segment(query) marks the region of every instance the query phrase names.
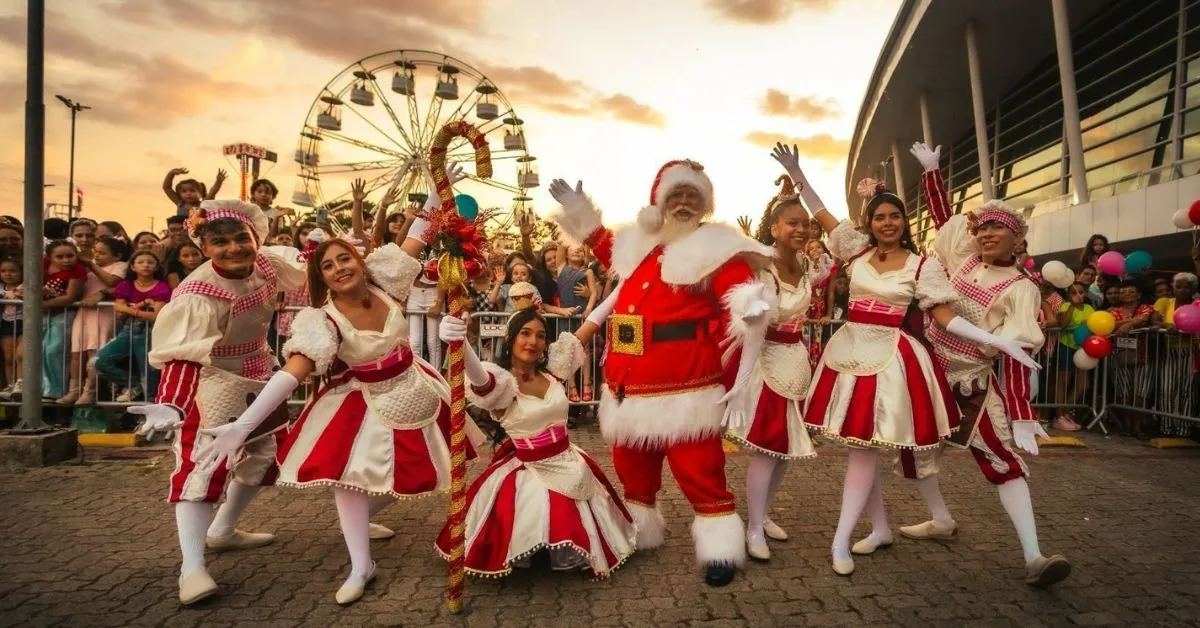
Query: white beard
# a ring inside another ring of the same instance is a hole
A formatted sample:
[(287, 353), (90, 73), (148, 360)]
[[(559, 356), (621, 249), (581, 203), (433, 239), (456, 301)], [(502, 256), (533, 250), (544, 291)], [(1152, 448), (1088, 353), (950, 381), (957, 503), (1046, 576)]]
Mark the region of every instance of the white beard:
[(686, 221), (677, 220), (673, 215), (669, 215), (664, 218), (663, 224), (658, 234), (659, 240), (664, 244), (670, 244), (681, 239), (695, 231), (700, 226), (700, 218), (698, 215)]

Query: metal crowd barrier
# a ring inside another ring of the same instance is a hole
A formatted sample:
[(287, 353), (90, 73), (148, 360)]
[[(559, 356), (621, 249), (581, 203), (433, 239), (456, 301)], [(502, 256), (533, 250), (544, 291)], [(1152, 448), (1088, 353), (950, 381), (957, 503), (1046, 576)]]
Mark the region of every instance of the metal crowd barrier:
[[(1058, 345), (1059, 329), (1046, 329), (1047, 342), (1036, 356), (1043, 368), (1035, 374), (1033, 407), (1048, 411), (1050, 420), (1055, 412), (1075, 411), (1086, 428), (1108, 432), (1107, 421), (1131, 413), (1156, 418), (1163, 434), (1187, 436), (1200, 424), (1200, 338), (1171, 330), (1145, 329), (1112, 338), (1113, 350), (1095, 369), (1083, 371), (1073, 365), (1074, 350)], [(95, 382), (93, 407), (121, 408), (146, 402), (146, 390), (152, 397), (158, 373), (145, 360), (150, 348), (150, 323), (116, 316), (110, 303), (102, 303), (84, 313), (74, 305), (46, 317), (40, 330), (46, 352), (44, 365), (43, 382), (46, 408), (60, 407), (53, 402), (68, 391), (73, 378), (82, 389), (91, 372)], [(605, 328), (599, 329), (586, 348), (588, 361), (570, 384), (571, 408), (594, 414), (603, 384), (602, 360), (605, 348)], [(497, 360), (510, 312), (479, 312), (471, 314), (469, 337), (482, 360)], [(439, 317), (418, 310), (406, 312), (410, 323), (410, 342), (415, 354), (444, 371), (446, 355), (436, 333)], [(3, 356), (4, 393), (0, 393), (0, 406), (19, 406), (20, 400), (7, 394), (13, 375), (21, 376), (13, 355), (20, 347), (10, 321), (0, 327), (0, 352)], [(71, 335), (84, 323), (111, 330), (97, 360), (94, 352), (72, 359)], [(806, 323), (802, 338), (816, 357), (841, 321)], [(582, 323), (582, 317), (544, 316), (549, 324), (547, 343), (555, 342), (561, 332), (574, 332)], [(313, 381), (302, 383), (288, 403), (293, 406), (302, 406), (313, 390)], [(286, 339), (273, 323), (269, 339), (277, 355)], [(289, 306), (278, 312), (286, 316), (302, 308)], [(0, 306), (20, 306), (20, 301), (0, 300)], [(130, 389), (141, 395), (121, 396)]]

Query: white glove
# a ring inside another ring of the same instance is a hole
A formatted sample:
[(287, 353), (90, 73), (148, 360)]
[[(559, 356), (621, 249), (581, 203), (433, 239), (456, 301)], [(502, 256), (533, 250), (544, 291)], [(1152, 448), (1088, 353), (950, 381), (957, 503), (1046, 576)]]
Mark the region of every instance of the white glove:
[(143, 420), (136, 429), (135, 433), (144, 436), (148, 441), (156, 433), (169, 433), (179, 428), (182, 424), (180, 412), (172, 406), (164, 404), (151, 404), (131, 407), (126, 411), (130, 414), (144, 416)]
[(749, 397), (747, 387), (757, 360), (762, 348), (763, 336), (756, 334), (751, 334), (743, 345), (734, 384), (718, 403), (726, 403), (722, 420), (722, 426), (728, 430), (737, 431), (744, 427), (748, 411)]
[(759, 319), (770, 310), (770, 304), (761, 298), (750, 302), (746, 307), (741, 317), (743, 321), (755, 321)]
[(291, 374), (283, 369), (275, 373), (250, 405), (237, 420), (231, 423), (213, 428), (200, 429), (201, 434), (214, 437), (212, 441), (196, 449), (192, 458), (199, 468), (218, 468), (223, 461), (231, 469), (237, 460), (237, 454), (244, 444), (247, 437), (287, 400), (293, 390), (299, 386), (298, 380)]
[(606, 319), (610, 316), (615, 306), (619, 290), (614, 290), (601, 304), (594, 308), (587, 318), (586, 321), (598, 326), (602, 325)]
[(1047, 439), (1048, 435), (1040, 423), (1035, 420), (1025, 420), (1012, 422), (1012, 433), (1015, 444), (1021, 449), (1035, 456), (1039, 454), (1039, 451), (1036, 438), (1040, 436)]
[(446, 314), (440, 321), (438, 331), (440, 340), (449, 344), (455, 342), (463, 342), (465, 373), (467, 382), (473, 386), (483, 386), (487, 384), (489, 376), (470, 344), (466, 342), (467, 332), (467, 323), (461, 319)]
[(783, 166), (788, 175), (792, 178), (807, 209), (815, 216), (826, 207), (808, 181), (799, 165), (798, 148), (795, 144), (790, 149), (778, 141), (772, 152), (772, 157)]
[(578, 181), (574, 190), (565, 180), (559, 179), (554, 179), (549, 186), (548, 190), (553, 199), (565, 207), (575, 203), (580, 203), (586, 201), (586, 196), (583, 190), (582, 181)]
[(928, 145), (921, 142), (915, 142), (910, 149), (910, 153), (915, 157), (927, 172), (939, 168), (941, 146), (931, 149)]
[(1000, 337), (985, 331), (979, 328), (960, 317), (956, 316), (946, 327), (946, 331), (966, 340), (994, 348), (1010, 356), (1022, 364), (1033, 370), (1040, 370), (1040, 366), (1026, 351), (1034, 348), (1032, 344)]

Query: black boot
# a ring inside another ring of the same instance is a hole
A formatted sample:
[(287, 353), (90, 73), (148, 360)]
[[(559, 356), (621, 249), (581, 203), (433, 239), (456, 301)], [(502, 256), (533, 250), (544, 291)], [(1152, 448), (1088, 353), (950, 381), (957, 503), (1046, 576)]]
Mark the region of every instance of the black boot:
[(733, 565), (721, 563), (710, 563), (705, 566), (705, 583), (710, 586), (715, 587), (722, 587), (728, 585), (733, 579), (736, 571)]

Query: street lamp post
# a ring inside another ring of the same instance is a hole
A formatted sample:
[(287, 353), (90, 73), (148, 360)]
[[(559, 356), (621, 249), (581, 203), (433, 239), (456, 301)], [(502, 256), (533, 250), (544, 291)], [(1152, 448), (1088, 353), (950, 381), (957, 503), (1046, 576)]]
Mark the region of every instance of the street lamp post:
[(74, 219), (75, 188), (73, 179), (74, 169), (75, 143), (75, 126), (77, 113), (84, 110), (91, 109), (91, 107), (74, 101), (64, 96), (56, 94), (56, 97), (71, 110), (71, 129), (69, 174), (68, 191), (68, 222)]

